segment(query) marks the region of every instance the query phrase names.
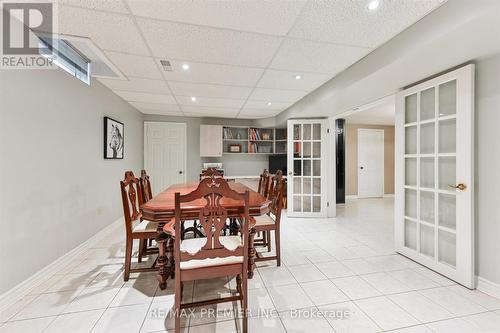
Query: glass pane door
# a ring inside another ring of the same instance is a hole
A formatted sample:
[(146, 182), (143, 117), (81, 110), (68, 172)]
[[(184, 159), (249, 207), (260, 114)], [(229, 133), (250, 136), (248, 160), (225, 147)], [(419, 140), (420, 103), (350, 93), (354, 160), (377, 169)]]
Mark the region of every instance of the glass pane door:
[(396, 194), (396, 247), (399, 252), (467, 286), (472, 286), (473, 221), (472, 216), (472, 144), (473, 140), (472, 77), (470, 68), (457, 70), (405, 90), (398, 95), (398, 107), (396, 125), (396, 141), (398, 162), (396, 180), (397, 189)]
[(442, 263), (455, 267), (457, 254), (456, 245), (455, 213), (456, 209), (456, 190), (450, 186), (456, 184), (456, 165), (455, 161), (456, 151), (456, 101), (453, 96), (456, 96), (456, 79), (405, 97), (405, 195), (405, 246)]
[(289, 198), (288, 215), (305, 216), (315, 216), (326, 213), (324, 197), (326, 193), (326, 184), (322, 178), (322, 170), (326, 160), (324, 154), (325, 147), (322, 141), (326, 137), (323, 132), (326, 132), (324, 119), (315, 121), (307, 120), (296, 121), (289, 121), (289, 131), (293, 134), (289, 136), (288, 172), (288, 180)]

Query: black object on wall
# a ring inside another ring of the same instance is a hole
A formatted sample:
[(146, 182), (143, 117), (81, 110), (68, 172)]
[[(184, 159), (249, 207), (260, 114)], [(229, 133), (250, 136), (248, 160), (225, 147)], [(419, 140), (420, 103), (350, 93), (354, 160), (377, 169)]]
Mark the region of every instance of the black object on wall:
[(287, 175), (287, 155), (269, 155), (269, 164), (268, 169), (271, 174), (276, 174), (277, 170), (281, 170), (283, 173), (283, 175)]
[(337, 119), (335, 122), (336, 161), (336, 203), (345, 203), (345, 190), (346, 192), (345, 183), (345, 119)]

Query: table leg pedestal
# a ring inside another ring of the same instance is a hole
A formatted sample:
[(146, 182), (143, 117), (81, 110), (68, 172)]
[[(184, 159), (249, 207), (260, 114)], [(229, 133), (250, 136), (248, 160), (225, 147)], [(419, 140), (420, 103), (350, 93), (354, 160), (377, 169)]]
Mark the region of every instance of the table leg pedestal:
[(249, 242), (248, 247), (249, 251), (248, 260), (248, 278), (253, 278), (255, 266), (255, 261), (256, 251), (254, 245), (254, 241), (256, 233), (256, 232), (255, 228), (251, 228), (249, 231)]
[(156, 241), (159, 249), (158, 261), (157, 259), (158, 268), (157, 281), (158, 279), (160, 289), (162, 290), (166, 289), (167, 285), (168, 270), (167, 265), (168, 258), (167, 257), (167, 243), (170, 238), (171, 237), (166, 234), (162, 232), (157, 235)]

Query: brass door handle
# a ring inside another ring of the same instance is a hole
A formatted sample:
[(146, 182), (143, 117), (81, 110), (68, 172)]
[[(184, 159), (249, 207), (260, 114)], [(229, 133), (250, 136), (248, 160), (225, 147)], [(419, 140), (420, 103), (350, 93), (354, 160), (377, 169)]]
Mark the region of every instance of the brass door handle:
[(462, 191), (463, 191), (468, 187), (465, 184), (461, 183), (460, 183), (456, 185), (448, 185), (449, 187), (461, 190)]

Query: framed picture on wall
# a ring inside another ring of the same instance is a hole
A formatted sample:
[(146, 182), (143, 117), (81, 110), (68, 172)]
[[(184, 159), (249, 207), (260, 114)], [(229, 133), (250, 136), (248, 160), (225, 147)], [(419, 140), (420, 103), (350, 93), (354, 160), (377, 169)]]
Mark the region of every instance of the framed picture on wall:
[(120, 122), (108, 117), (104, 117), (104, 159), (124, 159), (124, 124)]

